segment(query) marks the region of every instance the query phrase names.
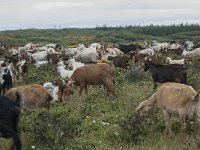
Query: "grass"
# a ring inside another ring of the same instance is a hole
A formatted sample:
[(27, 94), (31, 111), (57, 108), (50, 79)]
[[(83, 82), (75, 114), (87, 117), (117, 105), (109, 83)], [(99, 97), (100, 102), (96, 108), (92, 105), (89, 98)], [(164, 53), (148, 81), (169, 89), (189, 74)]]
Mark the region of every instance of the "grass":
[[(153, 83), (149, 73), (142, 72), (138, 73), (133, 72), (132, 74), (128, 71), (117, 69), (115, 80), (115, 88), (117, 96), (113, 97), (100, 86), (90, 87), (88, 96), (83, 93), (82, 100), (78, 98), (79, 89), (77, 88), (72, 96), (63, 103), (57, 103), (51, 104), (50, 110), (42, 109), (37, 109), (30, 113), (22, 111), (21, 115), (20, 128), (22, 142), (24, 150), (36, 149), (39, 150), (63, 150), (67, 149), (80, 150), (91, 150), (95, 149), (102, 150), (111, 150), (115, 149), (136, 150), (159, 149), (163, 150), (172, 149), (183, 149), (186, 145), (190, 149), (195, 149), (196, 144), (200, 138), (199, 129), (197, 125), (187, 125), (186, 139), (182, 142), (179, 137), (180, 123), (177, 116), (173, 117), (172, 122), (172, 130), (174, 134), (173, 138), (166, 137), (163, 133), (165, 127), (164, 122), (163, 114), (158, 108), (151, 111), (147, 114), (139, 114), (135, 112), (136, 106), (141, 102), (149, 98), (153, 92)], [(45, 65), (40, 68), (36, 69), (31, 65), (28, 81), (27, 79), (15, 80), (15, 86), (36, 82), (37, 83), (43, 82), (45, 79), (51, 80), (59, 78), (57, 74), (52, 74), (52, 70), (53, 66), (49, 65)], [(0, 143), (0, 147), (4, 150), (8, 149), (10, 141), (4, 140)], [(189, 82), (194, 83), (198, 83), (199, 79), (194, 76), (189, 77)], [(136, 65), (132, 64), (132, 69), (137, 69)], [(133, 81), (132, 78), (138, 79)], [(199, 84), (195, 86), (199, 88)], [(139, 77), (144, 76), (144, 78)]]

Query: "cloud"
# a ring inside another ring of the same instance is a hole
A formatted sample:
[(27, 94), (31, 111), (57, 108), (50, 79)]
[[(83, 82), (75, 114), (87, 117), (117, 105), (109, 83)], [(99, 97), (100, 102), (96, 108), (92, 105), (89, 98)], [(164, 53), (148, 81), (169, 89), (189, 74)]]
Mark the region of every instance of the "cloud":
[(34, 7), (34, 9), (39, 10), (50, 10), (63, 9), (68, 8), (72, 9), (73, 8), (84, 7), (85, 5), (85, 4), (81, 2), (77, 3), (69, 2), (65, 2), (59, 1), (61, 2), (48, 2), (36, 4)]

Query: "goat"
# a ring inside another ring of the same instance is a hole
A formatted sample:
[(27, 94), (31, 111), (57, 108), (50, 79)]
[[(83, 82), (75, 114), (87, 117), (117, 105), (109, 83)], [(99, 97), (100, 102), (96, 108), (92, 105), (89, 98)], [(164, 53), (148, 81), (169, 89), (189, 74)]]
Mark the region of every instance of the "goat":
[(46, 108), (50, 108), (50, 103), (53, 98), (52, 97), (48, 91), (41, 85), (33, 84), (29, 84), (31, 85), (26, 85), (13, 88), (12, 88), (6, 92), (5, 96), (9, 97), (11, 100), (15, 101), (16, 99), (16, 93), (19, 93), (21, 97), (22, 108), (29, 110), (29, 109), (36, 108), (41, 108), (45, 107)]
[(85, 64), (81, 62), (76, 62), (75, 59), (69, 59), (68, 62), (68, 67), (72, 68), (71, 67), (74, 69), (72, 70), (76, 70), (78, 68), (85, 66)]
[[(0, 88), (0, 95), (2, 93), (4, 95), (5, 94), (5, 90), (10, 90), (8, 89), (12, 88), (13, 84), (12, 75), (11, 76), (11, 71), (8, 67), (4, 67), (0, 69), (0, 81), (1, 79), (0, 83), (1, 81)], [(3, 93), (1, 92), (3, 91)]]
[(114, 97), (115, 95), (115, 93), (112, 81), (115, 73), (115, 69), (110, 65), (108, 64), (102, 63), (100, 64), (90, 64), (90, 65), (79, 68), (76, 69), (70, 78), (68, 82), (63, 91), (63, 95), (62, 98), (63, 100), (66, 95), (69, 96), (70, 96), (72, 92), (72, 87), (73, 85), (80, 86), (79, 97), (81, 96), (83, 90), (85, 89), (85, 93), (87, 94), (87, 86), (90, 85), (97, 85), (102, 84), (111, 92)]
[(181, 127), (180, 132), (182, 138), (183, 134), (183, 133), (186, 128), (185, 120), (187, 115), (191, 118), (195, 112), (197, 118), (197, 122), (200, 123), (200, 106), (199, 108), (200, 102), (200, 97), (199, 92), (197, 92), (190, 86), (178, 83), (164, 83), (149, 99), (140, 103), (136, 110), (140, 110), (141, 109), (145, 111), (149, 111), (152, 108), (157, 105), (163, 110), (165, 120), (166, 128), (165, 133), (170, 135), (171, 136), (172, 135), (170, 119), (172, 113), (174, 113), (178, 112), (181, 123)]
[(72, 70), (66, 70), (64, 66), (58, 66), (57, 69), (58, 74), (59, 73), (62, 78), (67, 78), (65, 77), (70, 78), (74, 71)]
[(174, 60), (173, 60), (169, 57), (166, 58), (166, 63), (171, 64), (177, 64), (184, 65), (184, 60), (186, 59)]
[(97, 52), (91, 51), (85, 51), (87, 52), (83, 51), (85, 52), (81, 52), (77, 54), (74, 58), (76, 59), (74, 60), (77, 60), (83, 63), (96, 63), (96, 62), (98, 58), (99, 57)]
[(43, 87), (45, 87), (49, 92), (53, 98), (52, 102), (58, 101), (58, 96), (59, 88), (56, 84), (55, 86), (52, 82), (45, 82), (44, 84), (43, 82)]
[(145, 73), (148, 69), (152, 73), (152, 77), (154, 81), (154, 88), (155, 90), (157, 86), (157, 82), (163, 83), (168, 82), (175, 82), (187, 84), (187, 75), (186, 68), (182, 65), (174, 64), (168, 65), (156, 64), (154, 63), (150, 60), (145, 60), (144, 63), (144, 69)]
[(199, 60), (200, 58), (200, 48), (197, 48), (191, 51), (189, 51), (185, 54), (185, 58), (187, 58)]
[(12, 138), (14, 143), (13, 142), (12, 149), (13, 149), (15, 145), (16, 150), (21, 150), (22, 145), (19, 136), (18, 125), (20, 114), (20, 98), (21, 100), (19, 93), (18, 94), (17, 92), (15, 96), (17, 97), (15, 102), (12, 101), (12, 100), (5, 96), (0, 96), (0, 137), (5, 138)]
[(138, 50), (138, 54), (144, 54), (151, 55), (155, 55), (155, 51), (154, 53), (153, 49), (144, 49), (139, 51)]
[(128, 63), (130, 59), (129, 55), (125, 54), (117, 56), (116, 57), (108, 56), (108, 60), (114, 61), (113, 62), (113, 63), (116, 67), (120, 67), (126, 69), (127, 69), (128, 65)]

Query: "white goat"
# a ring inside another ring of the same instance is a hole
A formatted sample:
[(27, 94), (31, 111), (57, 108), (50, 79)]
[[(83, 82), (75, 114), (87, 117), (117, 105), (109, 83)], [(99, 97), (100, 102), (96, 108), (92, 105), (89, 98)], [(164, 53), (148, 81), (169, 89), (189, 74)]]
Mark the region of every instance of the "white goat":
[(192, 50), (194, 45), (193, 42), (187, 41), (183, 44), (185, 44), (187, 50), (190, 50), (188, 51)]
[(79, 44), (78, 46), (78, 50), (82, 51), (83, 52), (96, 52), (96, 48), (92, 46), (91, 46), (87, 48), (83, 45), (85, 44)]
[(67, 78), (65, 77), (70, 78), (74, 71), (72, 70), (66, 70), (65, 67), (61, 66), (58, 66), (57, 69), (58, 72), (62, 78)]
[(81, 52), (77, 54), (74, 58), (77, 60), (82, 62), (83, 63), (93, 63), (97, 61), (98, 57), (99, 57), (97, 52), (92, 51), (84, 52), (86, 51), (82, 52)]
[(184, 60), (186, 59), (174, 60), (173, 60), (169, 57), (166, 58), (166, 63), (173, 64), (178, 64), (183, 65), (184, 64)]
[(32, 56), (34, 60), (39, 61), (45, 60), (45, 59), (47, 55), (47, 51), (40, 51), (42, 52), (39, 51), (31, 55)]
[(193, 50), (186, 53), (185, 58), (198, 59), (200, 59), (200, 48), (197, 48)]
[(75, 59), (71, 58), (73, 59), (69, 59), (68, 62), (68, 67), (72, 67), (74, 71), (75, 70), (78, 68), (85, 66), (85, 64), (80, 62), (76, 62)]
[(123, 53), (120, 49), (116, 48), (106, 48), (106, 51), (111, 54), (117, 56), (123, 54)]
[(46, 82), (43, 84), (43, 88), (44, 86), (49, 92), (53, 98), (53, 101), (51, 102), (54, 102), (58, 100), (58, 96), (59, 88), (58, 86), (54, 86), (52, 82)]
[(145, 50), (141, 50), (137, 53), (139, 54), (143, 54), (154, 55), (156, 53), (151, 49), (143, 49)]
[(151, 47), (155, 52), (159, 52), (161, 49), (165, 49), (169, 47), (169, 43), (165, 42), (166, 43), (157, 43), (157, 45)]
[(45, 64), (48, 64), (48, 61), (44, 60), (42, 61), (36, 61), (35, 66), (37, 67), (35, 68), (39, 68), (41, 65)]
[(72, 57), (79, 53), (81, 51), (76, 48), (68, 48), (65, 50), (65, 54), (70, 56), (71, 57)]

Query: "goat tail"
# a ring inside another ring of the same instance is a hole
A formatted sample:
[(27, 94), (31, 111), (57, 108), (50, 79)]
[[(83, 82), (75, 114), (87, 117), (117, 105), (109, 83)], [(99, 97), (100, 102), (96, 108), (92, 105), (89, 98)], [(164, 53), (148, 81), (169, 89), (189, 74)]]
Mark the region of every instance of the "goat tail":
[(22, 145), (19, 135), (15, 133), (15, 132), (8, 128), (4, 126), (0, 126), (0, 133), (2, 133), (4, 137), (8, 138), (12, 138), (13, 140), (12, 148), (14, 148), (15, 145), (16, 150), (21, 150)]
[(16, 96), (16, 104), (19, 108), (20, 106), (21, 96), (17, 91)]
[(156, 95), (157, 97), (157, 92), (153, 94), (149, 99), (144, 101), (140, 103), (138, 107), (137, 106), (136, 111), (140, 110), (141, 109), (144, 111), (148, 111), (152, 108), (157, 104), (157, 100)]

